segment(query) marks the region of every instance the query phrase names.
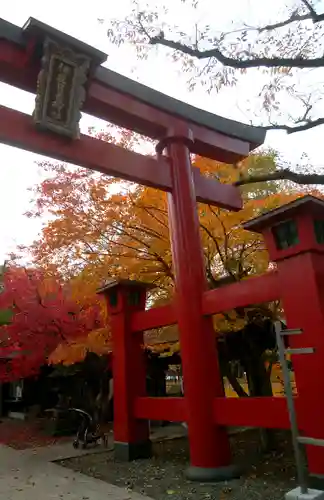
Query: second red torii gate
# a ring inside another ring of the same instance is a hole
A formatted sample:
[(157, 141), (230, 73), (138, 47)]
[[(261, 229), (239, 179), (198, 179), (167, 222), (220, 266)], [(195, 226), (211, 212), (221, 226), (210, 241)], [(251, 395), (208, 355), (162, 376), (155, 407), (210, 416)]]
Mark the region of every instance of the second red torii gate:
[[(168, 193), (168, 206), (173, 260), (176, 282), (175, 316), (179, 326), (186, 395), (186, 410), (189, 433), (191, 465), (190, 476), (199, 480), (230, 477), (236, 472), (230, 465), (229, 445), (225, 428), (215, 425), (213, 408), (215, 397), (222, 396), (222, 387), (217, 369), (217, 356), (212, 321), (203, 311), (202, 298), (206, 288), (206, 281), (196, 205), (196, 200), (231, 210), (240, 210), (242, 202), (238, 189), (204, 177), (190, 163), (190, 153), (229, 163), (237, 162), (248, 155), (251, 150), (263, 143), (265, 135), (264, 130), (235, 122), (192, 107), (99, 66), (107, 59), (106, 55), (34, 19), (30, 19), (22, 29), (0, 19), (0, 80), (16, 87), (36, 94), (36, 103), (33, 117), (0, 106), (0, 140), (4, 143), (79, 165), (111, 175), (163, 190)], [(79, 133), (80, 110), (140, 133), (156, 140), (158, 157), (154, 159), (125, 150), (119, 147)], [(119, 444), (138, 449), (144, 444), (127, 441)], [(124, 319), (120, 319), (119, 328), (121, 343), (126, 326)], [(133, 436), (131, 427), (127, 436)]]
[[(324, 490), (324, 427), (323, 422), (324, 410), (323, 401), (324, 383), (321, 375), (324, 353), (324, 309), (323, 305), (324, 289), (324, 200), (308, 195), (259, 216), (243, 225), (245, 229), (262, 233), (269, 253), (270, 261), (276, 263), (276, 271), (204, 292), (201, 297), (201, 313), (206, 317), (236, 308), (243, 308), (280, 299), (288, 327), (286, 340), (292, 356), (297, 393), (295, 400), (298, 428), (306, 449), (309, 473), (309, 486)], [(142, 283), (124, 280), (111, 282), (99, 292), (105, 296), (111, 319), (111, 327), (114, 345), (114, 381), (119, 389), (115, 397), (114, 431), (116, 451), (121, 458), (130, 459), (150, 450), (148, 420), (188, 421), (190, 418), (186, 388), (184, 398), (164, 398), (148, 397), (146, 393), (145, 360), (143, 350), (143, 331), (176, 323), (178, 310), (175, 303), (162, 307), (145, 310), (146, 285)], [(291, 429), (285, 397), (264, 397), (226, 398), (222, 393), (209, 402), (214, 423), (222, 429), (228, 426), (260, 427), (270, 429)], [(215, 470), (208, 469), (203, 471), (194, 467), (189, 470), (189, 476), (200, 480), (204, 473), (204, 479), (228, 478), (235, 474), (235, 468), (226, 467)], [(230, 462), (228, 456), (228, 444), (220, 432), (218, 443), (220, 450), (218, 457), (227, 466)], [(206, 389), (200, 385), (200, 370), (195, 377), (201, 391)], [(142, 443), (142, 448), (125, 445), (126, 443)], [(216, 383), (211, 372), (210, 383)]]

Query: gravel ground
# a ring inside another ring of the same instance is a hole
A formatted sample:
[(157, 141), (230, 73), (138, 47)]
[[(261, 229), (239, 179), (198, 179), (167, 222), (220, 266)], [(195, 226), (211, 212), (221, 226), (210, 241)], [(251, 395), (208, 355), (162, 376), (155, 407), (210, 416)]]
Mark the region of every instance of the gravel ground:
[(252, 500), (256, 499), (273, 500), (283, 500), (285, 492), (295, 487), (296, 483), (290, 436), (288, 432), (278, 432), (276, 435), (277, 449), (275, 453), (265, 455), (258, 452), (260, 439), (257, 430), (243, 432), (230, 438), (235, 462), (245, 465), (246, 472), (240, 480), (227, 483), (211, 484), (196, 483), (187, 481), (183, 474), (188, 462), (188, 449), (187, 440), (183, 438), (153, 443), (154, 457), (149, 460), (135, 461), (131, 463), (124, 463), (115, 461), (113, 452), (109, 451), (95, 455), (91, 454), (61, 462), (64, 466), (124, 488), (143, 494), (158, 500), (185, 500), (196, 499), (223, 500)]

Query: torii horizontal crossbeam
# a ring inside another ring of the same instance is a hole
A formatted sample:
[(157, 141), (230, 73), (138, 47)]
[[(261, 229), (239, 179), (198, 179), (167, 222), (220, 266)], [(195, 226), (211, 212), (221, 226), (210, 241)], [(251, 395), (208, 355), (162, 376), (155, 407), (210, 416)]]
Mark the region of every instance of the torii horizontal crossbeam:
[[(73, 164), (78, 165), (110, 175), (169, 192), (172, 185), (171, 180), (170, 165), (167, 158), (162, 156), (157, 159), (130, 151), (110, 143), (82, 134), (80, 140), (72, 141), (58, 135), (43, 133), (36, 130), (30, 116), (0, 105), (0, 142), (9, 145), (18, 147)], [(242, 204), (239, 190), (233, 186), (221, 184), (215, 180), (203, 177), (197, 168), (194, 168), (194, 179), (197, 201), (232, 210), (239, 210)]]

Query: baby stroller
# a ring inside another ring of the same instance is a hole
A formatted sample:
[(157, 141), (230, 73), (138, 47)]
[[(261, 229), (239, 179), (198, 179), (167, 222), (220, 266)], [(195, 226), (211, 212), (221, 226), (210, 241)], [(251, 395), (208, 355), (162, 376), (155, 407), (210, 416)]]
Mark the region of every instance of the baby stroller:
[(92, 416), (84, 410), (76, 408), (70, 408), (70, 410), (78, 414), (80, 418), (80, 424), (77, 433), (76, 437), (73, 443), (73, 447), (77, 449), (81, 445), (83, 449), (86, 449), (88, 444), (97, 444), (99, 440), (104, 437), (99, 431), (99, 427)]

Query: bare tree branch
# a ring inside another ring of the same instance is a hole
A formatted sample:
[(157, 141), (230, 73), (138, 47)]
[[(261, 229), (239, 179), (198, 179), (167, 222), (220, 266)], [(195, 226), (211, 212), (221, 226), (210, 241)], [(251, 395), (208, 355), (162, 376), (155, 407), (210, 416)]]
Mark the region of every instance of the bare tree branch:
[(288, 180), (297, 184), (305, 185), (309, 185), (314, 184), (324, 185), (324, 174), (302, 174), (294, 172), (288, 169), (282, 169), (272, 173), (256, 176), (251, 176), (244, 178), (240, 179), (234, 183), (235, 186), (239, 186), (263, 182), (282, 180)]
[[(235, 58), (226, 55), (217, 47), (207, 50), (200, 51), (197, 47), (197, 42), (191, 47), (179, 41), (171, 40), (166, 38), (162, 30), (159, 35), (152, 37), (143, 25), (140, 14), (138, 20), (142, 31), (149, 39), (150, 44), (154, 45), (159, 44), (199, 59), (216, 58), (222, 65), (238, 69), (243, 69), (259, 67), (311, 68), (316, 68), (324, 66), (324, 57), (318, 57), (311, 59), (307, 59), (301, 56), (292, 58), (270, 57), (255, 57), (247, 59)], [(292, 23), (310, 20), (315, 24), (324, 21), (324, 13), (318, 14), (314, 8), (308, 0), (301, 0), (304, 6), (308, 11), (304, 14), (300, 14), (298, 9), (294, 10), (288, 19), (264, 26), (259, 28), (243, 28), (242, 33), (247, 29), (254, 29), (260, 33), (273, 30), (284, 27)]]
[(258, 32), (261, 33), (265, 31), (272, 31), (272, 30), (284, 27), (294, 22), (300, 22), (310, 20), (315, 24), (324, 20), (324, 14), (317, 14), (317, 13), (308, 0), (301, 0), (303, 4), (304, 4), (308, 11), (306, 14), (299, 14), (298, 9), (294, 11), (288, 19), (264, 26), (265, 27), (258, 28)]
[(305, 5), (309, 12), (310, 17), (314, 23), (320, 22), (320, 21), (324, 20), (324, 14), (317, 14), (316, 10), (314, 8), (308, 0), (301, 0), (304, 5)]
[[(275, 124), (262, 127), (266, 130), (282, 130), (287, 132), (287, 134), (291, 134), (293, 133), (305, 131), (318, 126), (324, 124), (324, 118), (318, 118), (318, 119), (306, 121), (306, 123), (294, 126), (284, 125), (286, 124)], [(298, 123), (301, 121), (299, 120), (296, 122)]]
[(324, 66), (324, 56), (311, 59), (307, 59), (300, 56), (295, 58), (265, 57), (256, 57), (252, 59), (242, 59), (230, 57), (225, 55), (217, 48), (202, 51), (188, 46), (180, 42), (178, 42), (165, 38), (163, 33), (161, 31), (160, 35), (154, 37), (150, 37), (150, 44), (155, 45), (159, 44), (199, 59), (211, 58), (214, 57), (221, 63), (226, 66), (238, 69), (244, 69), (260, 67), (264, 67), (273, 68), (277, 67), (298, 68), (318, 68)]
[(270, 31), (284, 27), (294, 22), (301, 22), (303, 21), (312, 19), (311, 15), (309, 14), (298, 15), (295, 11), (289, 18), (283, 21), (280, 21), (276, 23), (266, 25), (256, 30), (260, 33), (267, 31)]
[(226, 268), (226, 257), (225, 259), (221, 251), (220, 246), (217, 239), (213, 234), (205, 225), (200, 222), (200, 226), (212, 240), (214, 243), (217, 251), (219, 255), (221, 261), (224, 267), (225, 270)]

